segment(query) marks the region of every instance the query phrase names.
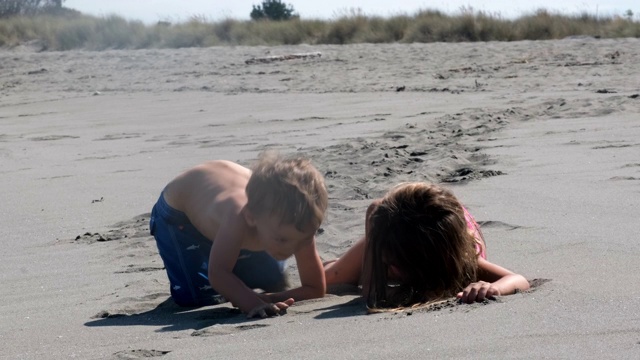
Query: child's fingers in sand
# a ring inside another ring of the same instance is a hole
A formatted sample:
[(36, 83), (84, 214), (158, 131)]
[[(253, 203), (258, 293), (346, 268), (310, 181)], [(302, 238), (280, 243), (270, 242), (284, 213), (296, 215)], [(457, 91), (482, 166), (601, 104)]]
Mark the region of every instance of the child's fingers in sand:
[(280, 311), (279, 307), (272, 303), (264, 303), (254, 308), (247, 314), (247, 318), (252, 318), (256, 317), (265, 318), (275, 314)]
[(280, 315), (284, 313), (288, 307), (294, 303), (294, 299), (290, 298), (282, 302), (270, 303), (265, 303), (254, 308), (247, 314), (247, 318), (252, 318), (257, 317), (264, 318), (276, 315)]
[(295, 302), (293, 298), (290, 298), (282, 302), (278, 302), (274, 304), (280, 309), (278, 310), (283, 311), (285, 310)]
[(494, 287), (491, 283), (483, 281), (478, 281), (480, 282), (473, 283), (469, 285), (461, 292), (457, 296), (462, 302), (467, 303), (472, 303), (475, 301), (483, 301), (486, 299), (490, 299), (497, 295), (500, 295), (498, 289)]

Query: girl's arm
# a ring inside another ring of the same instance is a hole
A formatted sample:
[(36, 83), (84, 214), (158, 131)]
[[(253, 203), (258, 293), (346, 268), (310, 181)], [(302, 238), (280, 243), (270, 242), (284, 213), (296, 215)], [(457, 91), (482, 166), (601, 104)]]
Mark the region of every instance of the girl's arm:
[(326, 262), (324, 265), (325, 276), (327, 285), (338, 284), (350, 284), (357, 285), (362, 280), (363, 290), (363, 294), (367, 294), (368, 290), (370, 270), (364, 272), (365, 279), (360, 279), (363, 274), (363, 265), (366, 249), (368, 236), (370, 231), (370, 217), (377, 207), (381, 203), (381, 199), (376, 199), (368, 206), (365, 217), (365, 235), (347, 250), (347, 252), (334, 261)]
[(340, 284), (347, 284), (358, 285), (361, 276), (363, 260), (366, 244), (365, 238), (363, 237), (348, 249), (346, 253), (339, 258), (331, 262), (327, 262), (324, 266), (325, 277), (327, 285)]
[(478, 282), (469, 285), (461, 292), (457, 296), (462, 302), (471, 303), (475, 301), (482, 301), (486, 298), (496, 296), (513, 294), (517, 290), (521, 291), (528, 290), (530, 286), (528, 281), (522, 275), (514, 273), (498, 265), (492, 263), (483, 258), (478, 258)]

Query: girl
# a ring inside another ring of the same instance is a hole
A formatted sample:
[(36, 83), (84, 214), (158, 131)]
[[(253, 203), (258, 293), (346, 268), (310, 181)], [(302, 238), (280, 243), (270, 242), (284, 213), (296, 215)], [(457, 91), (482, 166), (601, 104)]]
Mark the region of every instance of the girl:
[(382, 199), (374, 201), (366, 211), (365, 237), (352, 246), (343, 256), (324, 265), (327, 285), (342, 283), (362, 284), (363, 294), (370, 309), (399, 308), (434, 302), (448, 297), (457, 296), (462, 302), (471, 303), (495, 296), (512, 294), (518, 290), (527, 290), (530, 284), (524, 277), (486, 260), (484, 239), (477, 223), (451, 192), (437, 185), (417, 182), (402, 184), (389, 191)]

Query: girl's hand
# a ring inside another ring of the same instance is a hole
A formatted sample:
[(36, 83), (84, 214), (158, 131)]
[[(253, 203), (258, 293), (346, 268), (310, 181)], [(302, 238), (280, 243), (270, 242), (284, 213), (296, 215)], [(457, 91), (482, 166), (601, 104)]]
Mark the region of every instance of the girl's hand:
[(282, 302), (272, 303), (264, 303), (254, 308), (247, 314), (247, 318), (251, 318), (256, 317), (264, 318), (276, 315), (281, 315), (285, 312), (288, 307), (294, 303), (294, 299), (290, 298)]
[(484, 301), (485, 299), (489, 299), (494, 300), (496, 296), (501, 296), (499, 289), (491, 283), (483, 281), (478, 281), (480, 282), (472, 283), (469, 285), (461, 292), (457, 294), (457, 298), (462, 302), (470, 304), (475, 301), (480, 302)]

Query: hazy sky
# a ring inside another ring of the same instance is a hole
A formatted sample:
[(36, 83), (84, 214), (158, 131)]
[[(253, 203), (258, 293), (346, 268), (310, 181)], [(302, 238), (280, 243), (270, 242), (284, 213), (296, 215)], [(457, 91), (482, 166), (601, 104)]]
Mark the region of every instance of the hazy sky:
[[(572, 14), (585, 11), (592, 14), (621, 15), (630, 8), (635, 14), (640, 14), (640, 2), (633, 0), (579, 1), (567, 0), (542, 1), (532, 0), (460, 1), (456, 0), (442, 1), (406, 0), (375, 0), (365, 1), (343, 0), (283, 0), (290, 5), (305, 19), (313, 18), (330, 19), (352, 8), (359, 8), (367, 15), (377, 15), (386, 16), (404, 13), (411, 15), (420, 9), (436, 9), (455, 14), (463, 6), (471, 6), (475, 9), (499, 14), (504, 17), (513, 17), (541, 8)], [(130, 19), (137, 19), (151, 24), (161, 19), (176, 22), (185, 20), (194, 15), (203, 15), (212, 20), (219, 20), (225, 18), (248, 19), (253, 4), (260, 4), (263, 0), (66, 0), (65, 6), (90, 14), (101, 16), (114, 13)]]

